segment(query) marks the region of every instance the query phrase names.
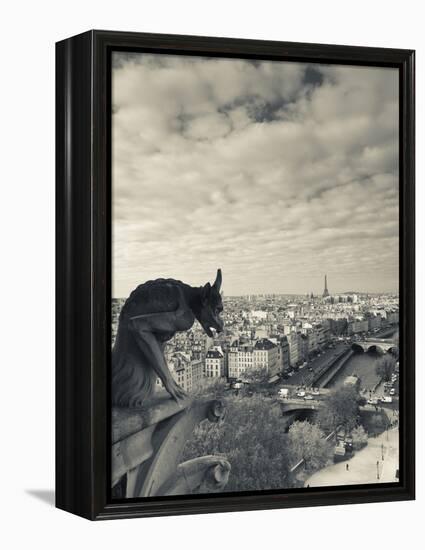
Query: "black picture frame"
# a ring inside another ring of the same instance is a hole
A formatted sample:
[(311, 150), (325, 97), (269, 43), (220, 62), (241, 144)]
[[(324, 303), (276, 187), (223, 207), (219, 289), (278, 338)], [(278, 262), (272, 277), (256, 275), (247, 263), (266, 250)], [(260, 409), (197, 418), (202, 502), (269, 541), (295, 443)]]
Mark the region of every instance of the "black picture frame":
[[(407, 50), (203, 37), (103, 31), (89, 31), (57, 43), (56, 48), (56, 285), (56, 507), (92, 520), (178, 514), (204, 513), (403, 500), (415, 499), (415, 359), (414, 202), (415, 133), (414, 112), (414, 51)], [(363, 485), (335, 488), (319, 488), (234, 494), (217, 494), (112, 502), (109, 493), (109, 385), (111, 265), (110, 118), (110, 53), (114, 50), (124, 50), (179, 54), (396, 67), (400, 73), (400, 343), (403, 374), (400, 386), (400, 478), (399, 484)]]

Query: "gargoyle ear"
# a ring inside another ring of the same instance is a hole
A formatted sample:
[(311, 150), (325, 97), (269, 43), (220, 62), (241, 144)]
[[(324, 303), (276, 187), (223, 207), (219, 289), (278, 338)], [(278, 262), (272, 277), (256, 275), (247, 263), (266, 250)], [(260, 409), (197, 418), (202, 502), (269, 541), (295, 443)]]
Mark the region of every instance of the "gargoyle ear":
[(220, 290), (222, 282), (222, 273), (220, 267), (217, 271), (216, 279), (213, 285), (213, 286), (218, 293), (220, 292)]
[(209, 300), (211, 290), (211, 286), (209, 282), (202, 287), (201, 296), (201, 300), (203, 304), (207, 303)]

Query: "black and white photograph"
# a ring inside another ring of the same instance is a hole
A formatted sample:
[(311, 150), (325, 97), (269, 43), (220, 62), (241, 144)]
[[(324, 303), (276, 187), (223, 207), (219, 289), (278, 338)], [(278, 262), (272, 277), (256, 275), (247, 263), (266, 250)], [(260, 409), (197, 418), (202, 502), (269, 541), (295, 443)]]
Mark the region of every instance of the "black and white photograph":
[(399, 173), (400, 69), (392, 67), (182, 55), (116, 50), (111, 57), (111, 484), (112, 500), (217, 493), (236, 493), (399, 483), (399, 385), (403, 379), (399, 331), (399, 233)]
[(425, 208), (425, 109), (420, 105), (425, 91), (425, 36), (420, 2), (380, 3), (361, 0), (349, 4), (334, 0), (290, 2), (195, 1), (133, 2), (23, 0), (2, 6), (2, 85), (1, 286), (2, 444), (2, 537), (6, 549), (193, 550), (273, 550), (280, 546), (304, 550), (379, 550), (402, 550), (410, 540), (420, 540), (423, 513), (425, 442), (420, 423), (425, 414), (425, 351), (420, 342), (424, 332)]

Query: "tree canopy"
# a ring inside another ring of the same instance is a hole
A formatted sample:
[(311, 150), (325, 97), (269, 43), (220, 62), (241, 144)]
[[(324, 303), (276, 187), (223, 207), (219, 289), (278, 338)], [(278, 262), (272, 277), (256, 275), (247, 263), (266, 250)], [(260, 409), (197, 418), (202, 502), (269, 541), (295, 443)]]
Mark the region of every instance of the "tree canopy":
[(183, 453), (183, 461), (209, 454), (224, 455), (230, 463), (232, 470), (225, 491), (241, 491), (275, 489), (291, 487), (292, 481), (289, 471), (292, 464), (288, 446), (288, 436), (285, 432), (285, 423), (281, 413), (280, 406), (270, 399), (255, 395), (250, 398), (235, 396), (230, 396), (226, 399), (227, 413), (224, 422), (220, 424), (213, 424), (207, 421), (202, 422), (194, 431), (192, 439), (187, 443)]
[(338, 426), (342, 425), (347, 431), (351, 431), (357, 424), (359, 407), (360, 396), (355, 388), (351, 386), (344, 386), (331, 392), (324, 404), (318, 415), (318, 423), (324, 430), (329, 431), (335, 430)]
[(353, 429), (351, 433), (353, 441), (353, 444), (354, 450), (359, 450), (364, 447), (367, 443), (368, 437), (367, 433), (362, 425), (359, 425)]
[(396, 360), (393, 356), (387, 354), (378, 359), (376, 366), (376, 372), (379, 377), (386, 382), (386, 381), (390, 381), (395, 368)]
[(306, 470), (314, 470), (326, 466), (333, 454), (333, 447), (331, 443), (326, 440), (323, 432), (318, 426), (307, 421), (296, 421), (291, 426), (289, 430), (289, 445), (290, 455), (294, 463), (304, 460)]

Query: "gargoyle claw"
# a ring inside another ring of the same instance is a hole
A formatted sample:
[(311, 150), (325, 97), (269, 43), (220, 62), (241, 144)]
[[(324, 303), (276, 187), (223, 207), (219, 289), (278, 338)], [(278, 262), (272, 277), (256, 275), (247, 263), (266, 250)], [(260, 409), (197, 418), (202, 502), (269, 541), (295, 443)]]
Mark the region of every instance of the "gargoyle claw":
[(171, 379), (164, 382), (164, 384), (165, 388), (174, 400), (178, 402), (180, 398), (181, 399), (186, 398), (187, 394), (184, 389), (179, 386), (174, 380), (175, 379)]

